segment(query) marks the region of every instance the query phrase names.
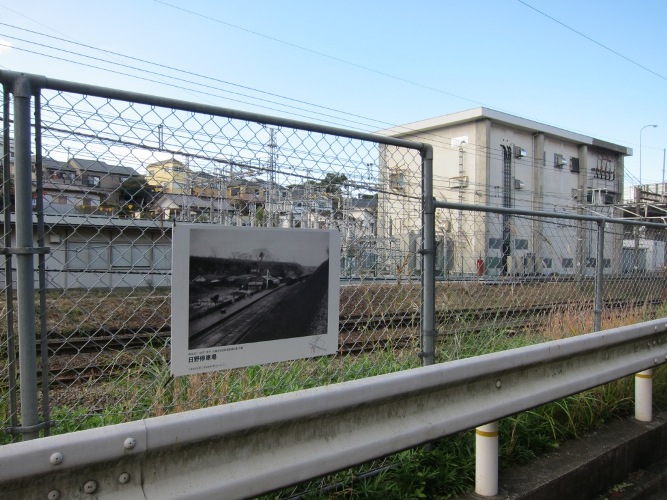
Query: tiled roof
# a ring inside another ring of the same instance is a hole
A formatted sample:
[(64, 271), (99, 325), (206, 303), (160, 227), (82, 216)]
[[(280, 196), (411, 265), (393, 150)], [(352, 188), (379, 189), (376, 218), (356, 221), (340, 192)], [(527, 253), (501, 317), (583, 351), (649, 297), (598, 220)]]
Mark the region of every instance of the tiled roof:
[(153, 199), (151, 203), (153, 206), (167, 208), (166, 205), (171, 205), (174, 207), (193, 207), (201, 209), (208, 208), (212, 208), (225, 211), (230, 210), (234, 210), (234, 207), (226, 200), (218, 198), (208, 198), (189, 195), (165, 193), (162, 194)]
[(90, 160), (75, 158), (73, 158), (68, 162), (72, 165), (78, 168), (82, 171), (89, 172), (93, 172), (105, 174), (114, 174), (126, 176), (136, 175), (136, 171), (132, 168), (119, 165), (111, 165), (99, 160)]

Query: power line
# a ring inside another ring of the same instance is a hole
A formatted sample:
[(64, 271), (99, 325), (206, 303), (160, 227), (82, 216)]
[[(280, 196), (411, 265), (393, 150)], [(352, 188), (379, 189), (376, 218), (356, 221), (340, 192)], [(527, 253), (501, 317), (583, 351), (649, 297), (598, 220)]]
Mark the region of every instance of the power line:
[[(0, 22), (0, 25), (67, 43), (74, 44), (92, 50), (128, 59), (145, 64), (148, 64), (165, 69), (178, 72), (199, 78), (239, 88), (290, 101), (362, 119), (381, 124), (383, 126), (396, 126), (391, 123), (325, 106), (263, 90), (212, 77), (199, 73), (193, 72), (143, 59), (113, 51), (100, 48), (80, 42), (76, 42), (5, 23)], [(54, 50), (66, 50), (40, 44), (27, 40), (21, 40), (27, 43), (31, 43), (48, 47)], [(70, 53), (80, 55), (84, 57), (93, 57), (89, 56), (67, 51)], [(11, 38), (16, 38), (9, 35), (1, 35)], [(170, 78), (174, 77), (170, 75), (161, 75)], [(245, 96), (254, 99), (260, 99), (255, 97)], [(206, 86), (197, 82), (197, 85)], [(220, 90), (218, 87), (210, 87)]]
[(240, 26), (178, 6), (169, 3), (161, 0), (153, 0), (155, 2), (174, 9), (223, 25), (260, 37), (310, 53), (370, 72), (405, 83), (445, 95), (484, 106), (486, 105), (476, 100), (455, 94), (411, 80), (375, 69), (344, 59), (296, 44)]
[(529, 4), (523, 0), (516, 0), (520, 3), (571, 31), (595, 44), (634, 65), (662, 79), (667, 81), (667, 77), (662, 75), (639, 63), (634, 60), (603, 44), (590, 37), (542, 11)]
[[(309, 110), (298, 108), (280, 103), (239, 93), (193, 81), (174, 77), (136, 67), (99, 58), (39, 43), (10, 36), (10, 38), (15, 38), (27, 43), (34, 44), (54, 50), (60, 51), (77, 56), (89, 58), (109, 64), (120, 66), (134, 70), (152, 74), (166, 78), (176, 79), (190, 84), (212, 89), (219, 90), (223, 92), (234, 94), (249, 98), (296, 109), (310, 113), (316, 113)], [(167, 66), (147, 61), (117, 53), (96, 48), (89, 45), (80, 44), (88, 48), (131, 59), (147, 64), (151, 64), (173, 70), (191, 74), (198, 77), (221, 82), (226, 84), (237, 85), (222, 80), (218, 80), (198, 74), (180, 70)], [(470, 143), (469, 146), (475, 149), (473, 154), (480, 156), (487, 154), (493, 159), (500, 159), (500, 150), (487, 146), (480, 146)], [(201, 94), (217, 97), (223, 97), (218, 95), (191, 89), (134, 75), (122, 73), (122, 74), (152, 82), (159, 83), (185, 90), (197, 92)], [(444, 141), (449, 138), (423, 132), (419, 135), (431, 136), (433, 144), (438, 144), (447, 149), (453, 150), (455, 148)], [(69, 43), (73, 43), (59, 38), (12, 26), (5, 23), (0, 24), (18, 29), (39, 35), (57, 39)], [(108, 69), (62, 58), (59, 59), (76, 64), (87, 66), (106, 71), (112, 71)], [(265, 92), (247, 87), (251, 90), (264, 93), (281, 98), (290, 99), (279, 95)], [(41, 55), (47, 56), (48, 55), (25, 49), (14, 47), (14, 48)], [(233, 99), (229, 99), (238, 102), (249, 104), (256, 105), (258, 104)], [(323, 107), (297, 100), (289, 99), (304, 103), (312, 106)], [(315, 114), (332, 118), (338, 118), (320, 113)], [(546, 161), (544, 166), (538, 165), (537, 168), (548, 168)], [(410, 127), (400, 126), (408, 131), (411, 131)], [(330, 109), (336, 112), (345, 113), (331, 108), (325, 108)], [(362, 117), (362, 118), (379, 122), (378, 120)], [(352, 122), (361, 125), (366, 125), (359, 122)], [(356, 117), (361, 115), (352, 115)]]
[[(191, 72), (111, 51), (98, 48), (87, 44), (78, 43), (76, 44), (93, 50), (155, 66), (209, 80), (246, 89), (281, 99), (300, 103), (317, 108), (378, 123), (410, 132), (415, 131), (404, 125), (396, 125), (371, 118), (326, 107), (249, 87)], [(84, 54), (7, 35), (2, 35), (7, 37), (74, 55), (91, 59), (151, 74), (172, 80), (178, 80), (190, 84), (264, 102), (334, 119), (340, 119), (338, 117), (253, 96), (217, 87), (140, 68)], [(120, 74), (143, 80), (162, 84), (190, 92), (197, 92), (198, 94), (227, 99), (231, 101), (265, 108), (274, 111), (285, 111), (254, 103), (188, 88), (161, 81), (154, 80), (139, 76), (120, 73)], [(68, 43), (75, 43), (68, 40), (37, 32), (5, 23), (0, 23), (1, 25)], [(449, 138), (421, 131), (420, 135), (424, 136), (434, 144), (442, 143), (444, 147), (453, 148), (442, 141)], [(71, 60), (60, 58), (65, 61), (107, 71), (111, 70)], [(369, 124), (350, 120), (346, 120), (345, 126), (350, 127), (349, 122), (368, 128)], [(290, 113), (296, 116), (312, 119), (310, 116), (294, 113)], [(30, 52), (40, 55), (47, 55), (15, 47), (19, 50)], [(352, 127), (367, 132), (373, 131), (366, 128)], [(321, 120), (327, 123), (339, 125), (339, 123), (326, 120)], [(495, 153), (499, 155), (499, 150)]]

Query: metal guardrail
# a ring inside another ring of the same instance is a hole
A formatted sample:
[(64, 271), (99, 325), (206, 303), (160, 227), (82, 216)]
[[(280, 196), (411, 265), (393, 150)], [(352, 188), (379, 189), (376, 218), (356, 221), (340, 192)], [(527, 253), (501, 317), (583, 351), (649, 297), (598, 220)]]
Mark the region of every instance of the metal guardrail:
[(667, 318), (626, 327), (622, 327), (502, 352), (318, 388), (13, 444), (0, 447), (0, 491), (13, 498), (71, 498), (86, 492), (100, 498), (247, 498), (475, 427), (667, 362)]

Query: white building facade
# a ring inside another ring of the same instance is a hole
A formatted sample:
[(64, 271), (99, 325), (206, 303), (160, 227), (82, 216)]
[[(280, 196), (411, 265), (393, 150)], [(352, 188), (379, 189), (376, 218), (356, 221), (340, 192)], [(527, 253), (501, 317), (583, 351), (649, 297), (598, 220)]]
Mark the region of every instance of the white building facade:
[[(437, 200), (495, 207), (589, 215), (620, 216), (614, 205), (621, 203), (624, 184), (624, 157), (633, 154), (631, 149), (558, 128), (486, 108), (478, 108), (397, 127), (383, 132), (387, 135), (431, 144), (434, 149), (434, 193)], [(579, 222), (568, 228), (538, 220), (527, 222), (494, 214), (457, 210), (447, 210), (436, 213), (436, 238), (440, 244), (439, 270), (455, 269), (465, 273), (477, 273), (481, 259), (486, 275), (525, 274), (589, 274), (593, 272), (595, 255), (590, 255), (595, 232)], [(401, 183), (401, 179), (414, 176), (414, 172), (401, 172), (401, 165), (391, 164), (391, 153), (381, 160), (387, 193), (420, 195)], [(622, 234), (605, 242), (605, 272), (620, 271)], [(378, 227), (395, 224), (397, 214), (381, 210), (396, 204), (380, 201), (378, 211)], [(393, 225), (389, 231), (406, 230)]]

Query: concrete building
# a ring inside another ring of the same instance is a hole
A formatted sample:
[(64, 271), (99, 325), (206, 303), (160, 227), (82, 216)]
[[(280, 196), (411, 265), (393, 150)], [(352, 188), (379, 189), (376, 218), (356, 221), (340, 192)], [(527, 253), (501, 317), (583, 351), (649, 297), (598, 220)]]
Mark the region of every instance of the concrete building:
[[(624, 185), (624, 157), (633, 154), (629, 148), (487, 108), (475, 109), (433, 118), (383, 131), (385, 135), (429, 143), (434, 147), (434, 188), (436, 200), (532, 210), (620, 216), (614, 206), (621, 202)], [(568, 231), (539, 220), (520, 224), (510, 216), (494, 216), (455, 210), (438, 212), (436, 236), (440, 244), (439, 266), (443, 271), (457, 269), (464, 273), (475, 273), (478, 259), (482, 259), (487, 275), (524, 274), (591, 274), (595, 255), (589, 255), (591, 245), (584, 240), (593, 238), (594, 234), (582, 227), (573, 227)], [(405, 215), (414, 212), (405, 206), (409, 199), (421, 196), (418, 186), (406, 180), (418, 178), (417, 174), (394, 162), (391, 148), (386, 148), (380, 158), (382, 180), (387, 194), (381, 195), (378, 206), (378, 231), (387, 234), (403, 234), (415, 229), (412, 217), (406, 225)], [(605, 272), (620, 271), (622, 236), (605, 244)]]

